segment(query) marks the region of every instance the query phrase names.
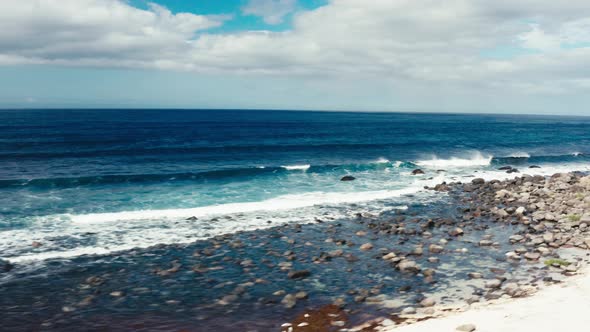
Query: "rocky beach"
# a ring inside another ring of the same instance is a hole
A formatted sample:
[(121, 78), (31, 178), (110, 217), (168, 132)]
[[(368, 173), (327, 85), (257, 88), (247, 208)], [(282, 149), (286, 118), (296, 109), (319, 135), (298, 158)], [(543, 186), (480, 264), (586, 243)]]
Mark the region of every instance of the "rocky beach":
[[(549, 176), (530, 176), (510, 173), (511, 179), (486, 181), (482, 177), (441, 184), (423, 189), (430, 198), (421, 202), (411, 195), (404, 197), (405, 207), (398, 200), (390, 208), (376, 213), (367, 206), (350, 205), (339, 219), (320, 215), (304, 224), (291, 223), (262, 230), (223, 235), (185, 245), (163, 245), (102, 256), (84, 256), (69, 260), (54, 260), (42, 266), (2, 262), (0, 278), (2, 325), (7, 331), (30, 330), (69, 330), (72, 325), (87, 330), (208, 331), (368, 331), (393, 328), (442, 316), (490, 301), (531, 296), (545, 286), (564, 283), (587, 264), (590, 245), (590, 177), (582, 173), (562, 173)], [(426, 178), (430, 175), (417, 173), (413, 176)], [(41, 248), (46, 243), (32, 243)]]

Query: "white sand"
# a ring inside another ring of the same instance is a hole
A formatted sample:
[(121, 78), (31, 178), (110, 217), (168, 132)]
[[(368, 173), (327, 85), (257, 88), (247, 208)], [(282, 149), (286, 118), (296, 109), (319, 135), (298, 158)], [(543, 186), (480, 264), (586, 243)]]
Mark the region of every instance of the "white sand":
[(470, 309), (467, 311), (446, 316), (388, 330), (394, 332), (454, 332), (458, 326), (465, 324), (474, 324), (477, 332), (531, 331), (540, 332), (590, 331), (590, 269), (586, 268), (581, 275), (567, 279), (563, 284), (547, 287), (530, 297), (505, 301)]

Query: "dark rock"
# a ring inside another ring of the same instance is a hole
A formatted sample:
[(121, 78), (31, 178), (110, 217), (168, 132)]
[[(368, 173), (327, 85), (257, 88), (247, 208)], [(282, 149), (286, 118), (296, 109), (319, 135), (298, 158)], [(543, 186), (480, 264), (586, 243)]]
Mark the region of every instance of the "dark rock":
[(422, 170), (420, 169), (416, 169), (414, 170), (413, 170), (411, 174), (413, 175), (417, 175), (424, 174), (426, 173)]
[(480, 185), (485, 184), (485, 180), (482, 178), (476, 178), (471, 181), (472, 183), (472, 184), (476, 185)]
[(536, 165), (533, 165), (529, 166), (530, 169), (541, 168), (540, 166)]
[(356, 178), (353, 176), (348, 176), (350, 175), (346, 176), (345, 176), (340, 179), (340, 181), (354, 181)]
[(512, 167), (510, 166), (504, 166), (497, 169), (500, 170), (505, 170), (507, 171), (512, 169)]
[(8, 272), (12, 270), (14, 267), (14, 265), (9, 262), (2, 260), (0, 260), (0, 273)]
[(288, 278), (293, 279), (301, 279), (309, 277), (311, 274), (312, 273), (308, 270), (300, 270), (296, 271), (290, 271), (288, 274)]
[(198, 218), (194, 216), (192, 216), (186, 219), (188, 221), (194, 221), (198, 220)]
[(515, 168), (513, 168), (511, 169), (506, 171), (506, 173), (510, 174), (511, 173), (519, 173), (519, 170)]

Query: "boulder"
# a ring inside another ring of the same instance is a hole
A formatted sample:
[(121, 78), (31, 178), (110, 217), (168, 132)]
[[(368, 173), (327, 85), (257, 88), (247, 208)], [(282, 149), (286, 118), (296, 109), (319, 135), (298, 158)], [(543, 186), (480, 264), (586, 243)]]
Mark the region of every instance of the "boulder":
[(357, 179), (353, 176), (348, 175), (343, 177), (339, 180), (342, 181), (346, 182), (349, 181), (353, 181)]
[(418, 175), (425, 174), (425, 172), (421, 169), (415, 169), (410, 173), (413, 175)]
[(290, 271), (288, 274), (288, 278), (291, 279), (303, 279), (309, 277), (311, 274), (312, 273), (308, 270), (299, 270), (295, 271)]
[(471, 181), (473, 185), (480, 185), (485, 184), (485, 180), (482, 178), (476, 178)]

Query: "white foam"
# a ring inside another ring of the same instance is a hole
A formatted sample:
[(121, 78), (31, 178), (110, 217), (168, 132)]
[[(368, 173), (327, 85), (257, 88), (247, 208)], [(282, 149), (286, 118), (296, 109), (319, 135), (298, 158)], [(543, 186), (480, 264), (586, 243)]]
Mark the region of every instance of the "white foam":
[(280, 166), (283, 168), (289, 170), (306, 170), (310, 168), (312, 166), (308, 164), (304, 165), (292, 165)]
[[(85, 255), (101, 255), (138, 248), (146, 248), (159, 244), (178, 244), (189, 243), (223, 234), (267, 228), (286, 223), (307, 223), (314, 222), (316, 216), (330, 220), (348, 217), (351, 210), (341, 203), (356, 203), (361, 205), (354, 207), (353, 212), (363, 211), (363, 206), (369, 210), (383, 209), (378, 200), (416, 193), (422, 189), (418, 186), (397, 190), (368, 191), (351, 193), (341, 192), (314, 192), (305, 194), (287, 195), (260, 202), (228, 204), (191, 209), (152, 210), (146, 211), (127, 211), (115, 213), (76, 215), (58, 215), (38, 217), (34, 228), (9, 230), (0, 233), (0, 250), (4, 259), (14, 263), (37, 261), (52, 259), (68, 259)], [(191, 221), (184, 218), (195, 215), (203, 217), (210, 214), (222, 214), (231, 218), (220, 217), (216, 219), (207, 218)], [(29, 244), (34, 240), (44, 244), (39, 248), (34, 248)], [(75, 246), (71, 247), (71, 241), (80, 242)], [(408, 207), (398, 205), (396, 208), (403, 209)]]
[(388, 159), (384, 158), (379, 158), (379, 159), (374, 162), (374, 163), (379, 164), (387, 164), (391, 162)]
[(531, 157), (529, 153), (523, 152), (516, 152), (509, 155), (510, 158), (529, 158)]
[(493, 156), (489, 155), (484, 156), (481, 152), (476, 152), (467, 158), (463, 158), (453, 157), (449, 159), (440, 159), (435, 156), (428, 160), (420, 160), (414, 163), (420, 166), (431, 168), (463, 168), (470, 167), (487, 166), (491, 163)]
[(193, 216), (198, 217), (227, 214), (244, 213), (259, 211), (271, 211), (295, 209), (309, 206), (348, 203), (375, 200), (396, 197), (417, 192), (423, 188), (417, 186), (396, 190), (389, 190), (358, 192), (313, 192), (301, 194), (295, 194), (279, 196), (275, 198), (263, 201), (240, 203), (232, 203), (185, 209), (172, 209), (127, 211), (108, 213), (83, 214), (79, 215), (66, 214), (62, 215), (75, 223), (119, 222), (122, 221), (143, 220), (164, 219), (175, 219), (188, 218)]

